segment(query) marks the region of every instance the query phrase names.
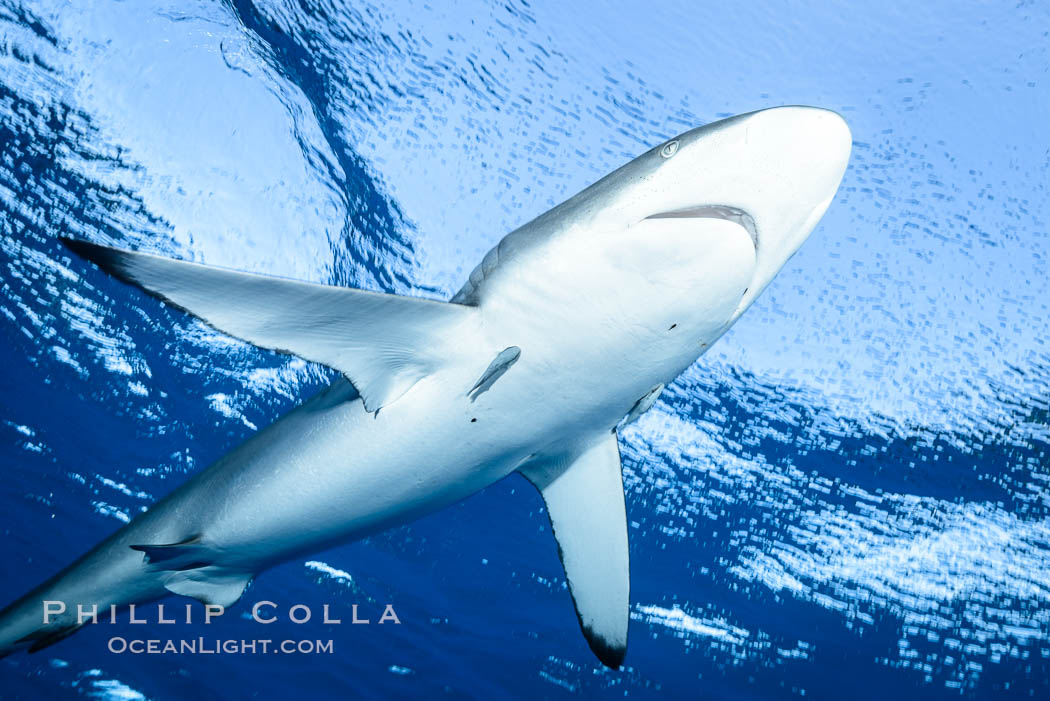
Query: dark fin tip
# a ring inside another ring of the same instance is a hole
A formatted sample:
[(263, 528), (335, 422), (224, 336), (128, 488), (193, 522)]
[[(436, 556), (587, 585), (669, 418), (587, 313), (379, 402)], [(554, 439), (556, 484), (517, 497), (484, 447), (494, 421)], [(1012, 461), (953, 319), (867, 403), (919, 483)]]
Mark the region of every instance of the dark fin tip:
[(21, 643), (33, 641), (28, 650), (29, 653), (36, 653), (68, 637), (80, 629), (83, 624), (71, 624), (53, 631), (41, 630), (30, 634), (22, 638), (17, 642)]
[(114, 267), (117, 260), (117, 255), (112, 251), (105, 247), (85, 241), (64, 237), (60, 237), (60, 242), (78, 256), (94, 263), (104, 269), (108, 270)]
[(619, 645), (611, 644), (590, 628), (584, 627), (585, 637), (590, 648), (602, 664), (612, 669), (617, 670), (622, 666), (626, 653), (626, 645)]

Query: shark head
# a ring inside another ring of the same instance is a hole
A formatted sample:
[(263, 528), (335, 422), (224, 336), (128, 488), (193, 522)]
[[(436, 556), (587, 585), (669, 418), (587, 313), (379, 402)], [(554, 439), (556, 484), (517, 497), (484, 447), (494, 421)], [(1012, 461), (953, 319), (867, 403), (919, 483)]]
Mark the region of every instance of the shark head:
[[(479, 264), (453, 301), (472, 305), (493, 297), (507, 296), (523, 309), (532, 307), (513, 290), (524, 278), (534, 278), (530, 288), (545, 289), (550, 300), (581, 299), (572, 279), (601, 269), (601, 258), (619, 258), (610, 269), (639, 268), (646, 279), (663, 279), (671, 289), (693, 288), (695, 302), (715, 324), (711, 341), (738, 319), (808, 237), (831, 202), (845, 170), (851, 149), (851, 134), (844, 120), (831, 110), (789, 105), (736, 116), (693, 129), (652, 148), (556, 207), (507, 235)], [(603, 293), (610, 297), (620, 290), (640, 298), (633, 289), (627, 292), (623, 281), (610, 277)], [(551, 290), (564, 289), (560, 297)]]
[(751, 281), (731, 320), (742, 314), (808, 237), (832, 201), (845, 171), (851, 149), (851, 133), (843, 118), (834, 112), (814, 107), (786, 106), (744, 114), (691, 130), (651, 149), (613, 174), (621, 185), (615, 195), (616, 206), (607, 208), (605, 216), (616, 218), (621, 226), (648, 219), (673, 218), (725, 219), (746, 229), (756, 248)]

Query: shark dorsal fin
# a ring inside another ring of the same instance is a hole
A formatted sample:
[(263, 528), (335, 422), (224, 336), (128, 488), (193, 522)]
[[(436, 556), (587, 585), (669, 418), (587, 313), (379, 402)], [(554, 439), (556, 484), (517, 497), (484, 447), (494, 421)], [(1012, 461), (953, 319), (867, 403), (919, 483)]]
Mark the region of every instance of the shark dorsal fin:
[(194, 315), (220, 331), (263, 348), (293, 354), (343, 372), (359, 391), (367, 411), (376, 411), (400, 397), (418, 381), (436, 370), (463, 345), (461, 333), (471, 328), (477, 309), (463, 305), (304, 282), (248, 273), (71, 240), (62, 239), (69, 248), (120, 279)]
[(622, 663), (626, 650), (629, 615), (629, 560), (627, 527), (620, 458), (616, 433), (610, 432), (602, 436), (596, 443), (574, 448), (553, 456), (539, 456), (518, 470), (542, 492), (581, 628), (592, 650), (605, 665), (616, 669)]

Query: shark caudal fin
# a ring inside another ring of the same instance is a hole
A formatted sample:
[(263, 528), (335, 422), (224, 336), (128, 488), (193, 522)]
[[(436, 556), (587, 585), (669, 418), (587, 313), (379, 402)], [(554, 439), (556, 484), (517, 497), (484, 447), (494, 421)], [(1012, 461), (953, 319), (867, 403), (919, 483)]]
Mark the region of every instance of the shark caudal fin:
[(0, 659), (19, 650), (35, 653), (65, 639), (84, 627), (84, 623), (68, 615), (54, 615), (48, 622), (43, 620), (43, 598), (29, 601), (24, 597), (0, 611)]
[(239, 600), (254, 573), (229, 567), (217, 561), (217, 553), (198, 536), (163, 544), (128, 544), (122, 529), (58, 573), (0, 611), (0, 658), (17, 650), (37, 652), (66, 638), (97, 619), (104, 619), (111, 608), (143, 603), (161, 598), (169, 593), (195, 598), (203, 603), (228, 608)]
[(619, 668), (626, 654), (630, 588), (628, 539), (620, 457), (616, 433), (610, 432), (593, 445), (552, 456), (541, 456), (520, 469), (521, 473), (540, 490), (545, 502), (581, 628), (592, 650), (602, 663), (612, 668)]
[(367, 411), (376, 411), (400, 397), (421, 379), (441, 367), (463, 345), (462, 334), (473, 332), (477, 309), (463, 305), (290, 280), (220, 268), (62, 238), (64, 245), (109, 273), (197, 317), (222, 332), (266, 349), (292, 354), (343, 372), (359, 391)]

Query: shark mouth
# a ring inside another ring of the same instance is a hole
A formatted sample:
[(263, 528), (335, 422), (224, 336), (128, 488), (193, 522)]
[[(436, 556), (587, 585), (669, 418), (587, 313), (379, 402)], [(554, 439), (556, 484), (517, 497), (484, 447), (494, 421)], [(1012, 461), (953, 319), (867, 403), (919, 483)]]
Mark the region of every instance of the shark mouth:
[(757, 255), (759, 244), (759, 239), (756, 225), (753, 217), (744, 210), (726, 205), (703, 205), (650, 215), (645, 219), (695, 218), (720, 219), (732, 222), (742, 227), (747, 231), (751, 238)]

